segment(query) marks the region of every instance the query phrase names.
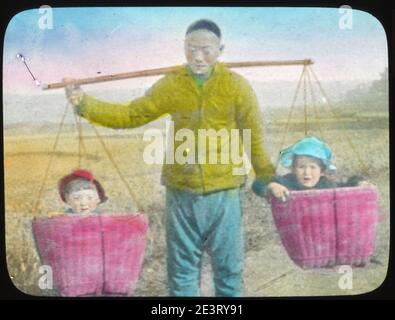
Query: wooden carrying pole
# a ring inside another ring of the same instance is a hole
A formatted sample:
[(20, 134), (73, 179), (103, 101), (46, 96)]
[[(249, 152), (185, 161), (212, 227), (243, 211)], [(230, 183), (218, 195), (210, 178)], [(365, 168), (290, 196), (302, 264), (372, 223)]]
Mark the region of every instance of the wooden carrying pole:
[[(180, 67), (174, 66), (170, 67), (160, 68), (130, 72), (86, 78), (81, 79), (77, 79), (72, 83), (79, 85), (86, 84), (90, 84), (111, 81), (133, 78), (142, 77), (154, 76), (161, 75), (173, 72)], [(296, 60), (274, 61), (259, 61), (237, 62), (225, 63), (227, 67), (232, 68), (256, 67), (273, 66), (305, 65), (313, 64), (312, 59), (305, 59), (303, 60)], [(64, 88), (67, 84), (64, 82), (60, 82), (44, 85), (43, 86), (44, 90)]]

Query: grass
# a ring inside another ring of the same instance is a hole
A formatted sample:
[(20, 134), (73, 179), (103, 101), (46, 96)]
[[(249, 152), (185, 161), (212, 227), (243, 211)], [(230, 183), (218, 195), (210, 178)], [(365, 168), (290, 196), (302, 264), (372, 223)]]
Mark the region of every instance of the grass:
[[(251, 173), (244, 194), (245, 265), (244, 270), (245, 296), (327, 295), (356, 294), (370, 291), (379, 286), (384, 279), (388, 262), (389, 232), (389, 157), (388, 118), (379, 117), (375, 119), (369, 118), (361, 121), (345, 118), (340, 121), (326, 121), (322, 126), (323, 138), (332, 146), (337, 167), (346, 174), (363, 173), (377, 186), (380, 194), (380, 221), (377, 237), (377, 245), (373, 261), (368, 267), (355, 270), (354, 289), (345, 292), (336, 285), (340, 275), (334, 270), (320, 270), (304, 271), (295, 266), (288, 258), (282, 247), (274, 226), (269, 205), (263, 200), (252, 194), (249, 187), (253, 177)], [(38, 289), (40, 263), (31, 231), (31, 221), (36, 216), (46, 216), (48, 212), (63, 210), (63, 204), (58, 195), (56, 186), (58, 179), (78, 166), (78, 145), (75, 133), (66, 131), (62, 136), (44, 185), (41, 200), (36, 211), (37, 198), (50, 157), (54, 138), (54, 133), (37, 132), (37, 135), (18, 135), (14, 127), (12, 135), (5, 132), (4, 139), (6, 236), (6, 247), (8, 270), (14, 284), (23, 292), (34, 295), (56, 295), (55, 291)], [(146, 143), (138, 136), (129, 135), (130, 131), (120, 131), (104, 140), (134, 192), (136, 198), (150, 218), (150, 239), (136, 295), (145, 296), (165, 296), (167, 292), (166, 284), (164, 218), (164, 187), (160, 185), (160, 166), (148, 166), (141, 159)], [(96, 139), (85, 139), (87, 154), (82, 157), (81, 167), (89, 168), (103, 185), (111, 200), (102, 209), (109, 212), (138, 211), (136, 205)], [(271, 115), (266, 127), (265, 145), (274, 162), (280, 148), (284, 129), (284, 121)], [(293, 119), (284, 146), (304, 136), (304, 127), (300, 120)], [(202, 287), (210, 287), (210, 277), (203, 277)], [(114, 130), (99, 128), (103, 135), (114, 134)], [(205, 259), (204, 272), (210, 269)]]

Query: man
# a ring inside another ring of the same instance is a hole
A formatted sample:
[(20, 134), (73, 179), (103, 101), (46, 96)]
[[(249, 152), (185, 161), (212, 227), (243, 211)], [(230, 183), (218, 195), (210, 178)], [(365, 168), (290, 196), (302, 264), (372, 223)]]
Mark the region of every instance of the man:
[[(239, 75), (229, 70), (224, 64), (217, 61), (224, 47), (221, 43), (221, 31), (213, 21), (203, 19), (195, 22), (188, 27), (185, 37), (185, 53), (188, 64), (179, 67), (176, 71), (167, 75), (154, 84), (143, 97), (138, 98), (125, 105), (100, 101), (83, 93), (80, 88), (71, 85), (65, 90), (69, 100), (75, 107), (77, 113), (91, 122), (113, 128), (134, 128), (145, 124), (169, 113), (174, 123), (175, 132), (186, 129), (191, 130), (197, 141), (201, 130), (222, 130), (249, 129), (251, 136), (250, 152), (252, 164), (256, 174), (253, 190), (260, 195), (264, 195), (266, 186), (275, 172), (264, 149), (262, 131), (262, 121), (254, 93), (247, 81)], [(183, 163), (164, 163), (161, 182), (166, 186), (166, 228), (168, 281), (170, 295), (179, 296), (195, 296), (199, 294), (199, 281), (203, 250), (207, 250), (212, 260), (216, 296), (240, 296), (242, 288), (242, 254), (243, 250), (240, 187), (245, 184), (246, 175), (235, 174), (235, 169), (240, 169), (236, 161), (224, 161), (214, 164), (207, 161), (207, 151), (216, 153), (217, 159), (232, 152), (226, 146), (232, 144), (231, 135), (225, 135), (219, 146), (206, 146), (202, 148), (197, 144), (185, 153), (192, 152), (190, 159), (200, 159)], [(175, 149), (183, 142), (174, 138)]]

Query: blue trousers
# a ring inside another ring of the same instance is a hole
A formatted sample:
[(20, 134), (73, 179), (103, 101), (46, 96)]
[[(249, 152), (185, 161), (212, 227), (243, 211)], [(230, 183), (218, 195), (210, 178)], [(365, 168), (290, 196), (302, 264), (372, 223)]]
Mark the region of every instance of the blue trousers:
[(205, 249), (211, 258), (216, 296), (240, 296), (242, 284), (242, 253), (243, 249), (242, 234), (242, 208), (239, 188), (216, 192), (205, 195), (200, 195), (173, 189), (168, 187), (166, 191), (166, 231), (167, 253), (167, 267), (169, 291), (170, 296), (199, 296), (200, 275), (202, 263), (202, 255)]

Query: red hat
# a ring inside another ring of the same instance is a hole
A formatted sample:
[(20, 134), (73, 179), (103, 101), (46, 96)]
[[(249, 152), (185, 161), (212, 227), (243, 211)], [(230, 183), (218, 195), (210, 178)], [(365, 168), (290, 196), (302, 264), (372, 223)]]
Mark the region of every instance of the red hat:
[(97, 190), (101, 203), (105, 202), (107, 199), (105, 192), (103, 188), (99, 182), (95, 179), (90, 171), (82, 169), (77, 169), (70, 174), (65, 176), (60, 180), (58, 184), (60, 197), (65, 202), (66, 202), (65, 191), (66, 186), (72, 181), (76, 179), (84, 179), (94, 184)]

